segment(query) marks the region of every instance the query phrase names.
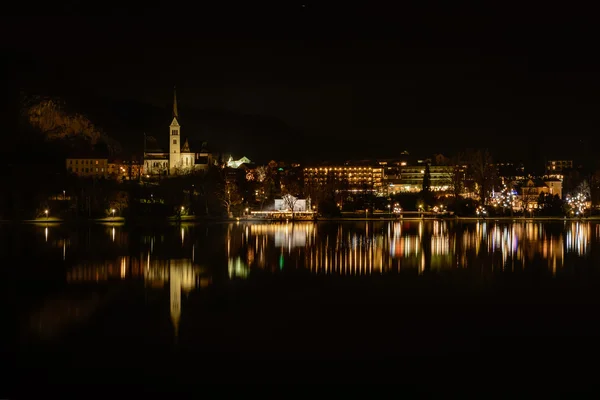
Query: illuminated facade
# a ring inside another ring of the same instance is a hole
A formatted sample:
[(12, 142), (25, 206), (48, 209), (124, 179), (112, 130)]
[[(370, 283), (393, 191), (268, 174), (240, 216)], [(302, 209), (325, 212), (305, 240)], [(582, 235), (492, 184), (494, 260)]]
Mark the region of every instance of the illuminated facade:
[[(372, 165), (365, 164), (361, 165), (336, 165), (304, 168), (304, 178), (306, 186), (320, 186), (333, 185), (337, 190), (342, 191), (358, 192), (371, 191), (380, 196), (384, 196), (404, 192), (418, 192), (422, 190), (422, 183), (425, 170), (425, 161), (419, 161), (417, 165), (408, 165), (408, 161), (394, 161), (384, 160)], [(431, 186), (431, 191), (444, 191), (448, 190), (454, 166), (430, 166)]]
[[(404, 192), (418, 192), (422, 190), (423, 179), (425, 172), (425, 163), (416, 166), (402, 165), (398, 168), (399, 173), (396, 178), (387, 179), (386, 183), (389, 195)], [(455, 166), (430, 166), (431, 188), (432, 191), (445, 191), (449, 189), (450, 182)]]
[(241, 158), (238, 160), (233, 160), (232, 156), (230, 156), (227, 162), (227, 167), (236, 169), (246, 165), (246, 166), (252, 164), (252, 161), (246, 157), (245, 156)]
[(179, 117), (177, 105), (176, 93), (174, 91), (173, 108), (173, 117), (169, 129), (169, 151), (167, 152), (157, 147), (152, 149), (147, 149), (147, 137), (145, 139), (143, 175), (177, 175), (206, 170), (213, 163), (212, 156), (206, 148), (205, 142), (198, 153), (192, 151), (187, 139), (182, 144), (181, 126), (179, 122)]
[(562, 183), (559, 179), (539, 180), (529, 179), (520, 185), (519, 184), (517, 197), (516, 208), (523, 209), (533, 209), (538, 208), (538, 203), (539, 195), (543, 193), (553, 195), (557, 195), (562, 199)]
[(573, 168), (573, 160), (551, 160), (546, 162), (546, 175), (553, 176), (557, 177), (562, 176), (564, 170), (571, 169)]
[(108, 158), (94, 157), (74, 157), (66, 159), (66, 168), (68, 172), (79, 177), (100, 177), (105, 178), (109, 176), (109, 167)]
[(376, 193), (381, 191), (383, 180), (383, 167), (370, 165), (333, 165), (322, 167), (306, 167), (303, 169), (305, 185), (310, 186), (319, 186), (334, 185), (337, 190), (354, 192), (365, 191), (372, 191)]
[(293, 207), (293, 211), (297, 211), (301, 212), (306, 211), (311, 211), (310, 199), (299, 199), (292, 196), (288, 194), (282, 197), (284, 198), (274, 200), (274, 211), (292, 211), (292, 205)]
[(124, 180), (132, 180), (139, 179), (140, 175), (142, 171), (142, 166), (135, 161), (117, 160), (113, 160), (108, 163), (108, 173), (109, 177), (113, 179)]

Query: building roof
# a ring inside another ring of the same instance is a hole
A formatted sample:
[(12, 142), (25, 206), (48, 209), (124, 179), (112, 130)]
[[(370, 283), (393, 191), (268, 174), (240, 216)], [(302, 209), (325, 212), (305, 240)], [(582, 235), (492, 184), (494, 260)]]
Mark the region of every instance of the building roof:
[(525, 187), (530, 186), (530, 182), (532, 187), (545, 187), (547, 186), (543, 179), (535, 178), (524, 179), (526, 180), (520, 182), (515, 186), (520, 187)]
[(178, 112), (177, 102), (176, 93), (176, 87), (174, 87), (174, 93), (173, 110), (173, 116), (174, 118), (178, 118), (179, 117)]
[(97, 152), (90, 150), (89, 151), (85, 150), (79, 150), (81, 151), (76, 151), (70, 154), (67, 158), (72, 159), (107, 159), (109, 158), (108, 154), (105, 154), (101, 152)]
[(150, 159), (159, 160), (167, 160), (168, 158), (168, 154), (166, 153), (148, 153), (145, 155), (145, 159), (147, 159), (152, 160)]
[(183, 146), (181, 150), (181, 153), (187, 153), (191, 152), (190, 149), (190, 148), (187, 137), (186, 139)]

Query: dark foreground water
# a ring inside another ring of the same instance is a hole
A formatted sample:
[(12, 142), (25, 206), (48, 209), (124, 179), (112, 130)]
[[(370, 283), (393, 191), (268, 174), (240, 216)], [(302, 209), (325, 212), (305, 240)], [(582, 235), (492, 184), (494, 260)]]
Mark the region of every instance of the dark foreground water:
[(413, 383), (420, 390), (446, 390), (459, 384), (474, 387), (485, 384), (488, 395), (520, 382), (532, 384), (537, 390), (579, 389), (596, 382), (599, 351), (600, 225), (586, 222), (544, 223), (445, 222), (439, 221), (363, 222), (345, 223), (232, 223), (154, 227), (34, 225), (0, 225), (0, 248), (3, 294), (8, 312), (2, 333), (7, 371), (2, 388), (14, 394), (38, 390), (67, 390), (85, 397), (91, 392), (77, 392), (85, 385), (137, 385), (138, 390), (161, 387), (176, 390), (203, 383), (354, 382), (368, 381)]

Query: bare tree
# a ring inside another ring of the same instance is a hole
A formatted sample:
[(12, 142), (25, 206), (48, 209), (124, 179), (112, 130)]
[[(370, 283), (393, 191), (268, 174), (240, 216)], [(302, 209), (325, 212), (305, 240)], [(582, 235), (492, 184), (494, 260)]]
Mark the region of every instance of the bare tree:
[(521, 197), (523, 212), (524, 212), (523, 217), (529, 209), (530, 205), (534, 204), (538, 201), (539, 197), (538, 189), (536, 188), (535, 183), (531, 180), (526, 181), (521, 187)]
[(465, 176), (466, 172), (465, 163), (465, 158), (463, 154), (458, 154), (451, 158), (448, 167), (449, 167), (446, 176), (446, 181), (450, 192), (453, 196), (456, 202), (463, 193), (465, 186)]
[(241, 204), (243, 200), (239, 192), (238, 186), (233, 182), (226, 180), (219, 194), (219, 197), (223, 205), (226, 209), (228, 217), (231, 217), (231, 207), (237, 205)]
[(576, 192), (579, 193), (584, 196), (587, 201), (591, 196), (591, 191), (590, 186), (587, 180), (583, 180), (576, 188)]
[(291, 210), (292, 214), (292, 220), (295, 216), (295, 206), (299, 198), (302, 193), (302, 189), (300, 184), (298, 180), (291, 177), (287, 177), (281, 185), (281, 191), (283, 200), (285, 205)]
[(482, 204), (486, 205), (493, 187), (496, 176), (496, 172), (491, 155), (486, 148), (485, 150), (479, 150), (470, 152), (468, 159), (470, 172), (477, 186), (477, 193)]

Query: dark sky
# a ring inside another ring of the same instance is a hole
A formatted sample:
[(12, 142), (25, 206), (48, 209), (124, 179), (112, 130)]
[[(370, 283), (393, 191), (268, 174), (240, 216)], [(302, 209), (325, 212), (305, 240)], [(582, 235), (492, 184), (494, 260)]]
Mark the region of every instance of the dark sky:
[(2, 22), (5, 43), (54, 66), (64, 74), (65, 85), (74, 85), (91, 94), (114, 99), (128, 99), (164, 107), (170, 99), (172, 86), (176, 83), (182, 108), (218, 109), (277, 118), (299, 133), (299, 145), (286, 144), (291, 138), (273, 137), (273, 158), (339, 158), (393, 156), (404, 149), (417, 154), (450, 153), (465, 147), (489, 147), (500, 157), (514, 159), (536, 159), (587, 154), (597, 143), (600, 86), (597, 38), (593, 10), (540, 8), (535, 10), (491, 7), (475, 9), (395, 7), (372, 1), (364, 5), (325, 8), (318, 3), (293, 3), (279, 7), (254, 4), (243, 7), (222, 2), (219, 9), (169, 7), (141, 10), (102, 9), (103, 17), (85, 17), (75, 4), (67, 16), (10, 18)]

